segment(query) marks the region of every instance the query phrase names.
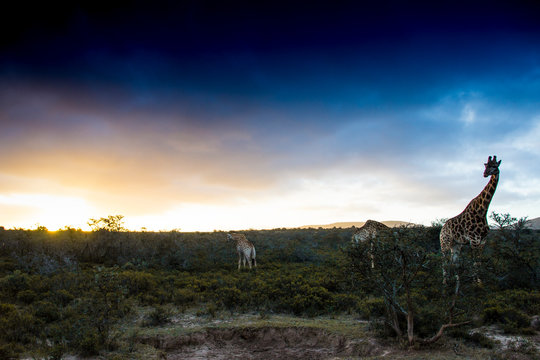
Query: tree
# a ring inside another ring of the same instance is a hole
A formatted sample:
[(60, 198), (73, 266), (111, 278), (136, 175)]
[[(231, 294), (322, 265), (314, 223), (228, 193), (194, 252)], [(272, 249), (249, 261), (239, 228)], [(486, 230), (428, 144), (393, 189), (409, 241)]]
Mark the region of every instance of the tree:
[(123, 220), (124, 216), (122, 215), (110, 215), (104, 219), (104, 217), (97, 219), (90, 218), (87, 223), (92, 229), (92, 231), (104, 230), (114, 232), (127, 231), (123, 224)]
[[(462, 316), (466, 313), (457, 309), (460, 291), (459, 285), (456, 281), (454, 291), (446, 297), (441, 294), (433, 294), (440, 283), (439, 275), (440, 271), (441, 257), (437, 247), (438, 233), (439, 228), (418, 227), (402, 227), (381, 231), (374, 240), (372, 249), (364, 243), (352, 246), (348, 251), (353, 273), (357, 275), (361, 285), (383, 298), (386, 311), (385, 322), (398, 337), (406, 336), (408, 343), (412, 346), (415, 342), (424, 343), (433, 343), (441, 337), (446, 329), (470, 323)], [(419, 339), (415, 334), (415, 322), (419, 317), (424, 319), (424, 328), (438, 329), (434, 336)], [(428, 318), (427, 314), (432, 310), (434, 306), (440, 306), (435, 313), (446, 313), (444, 324), (433, 324), (432, 321), (439, 321), (440, 316)], [(371, 266), (370, 251), (373, 255), (374, 267)], [(428, 297), (425, 292), (432, 292)], [(439, 299), (437, 304), (433, 299)]]
[(497, 281), (501, 287), (506, 288), (518, 288), (516, 287), (534, 288), (539, 285), (540, 275), (540, 243), (537, 238), (535, 230), (527, 229), (526, 224), (527, 218), (523, 217), (518, 219), (508, 214), (500, 214), (493, 211), (489, 216), (495, 223), (495, 229), (492, 231), (491, 238), (487, 245), (489, 253), (492, 255), (488, 257), (489, 264), (492, 269), (491, 273), (495, 276)]

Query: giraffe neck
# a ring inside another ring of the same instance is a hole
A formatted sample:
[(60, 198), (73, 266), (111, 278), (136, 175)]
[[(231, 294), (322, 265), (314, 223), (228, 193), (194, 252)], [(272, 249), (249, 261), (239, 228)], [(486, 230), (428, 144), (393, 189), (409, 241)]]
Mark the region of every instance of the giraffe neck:
[(479, 195), (470, 202), (465, 211), (474, 212), (481, 216), (485, 217), (487, 214), (488, 208), (496, 189), (498, 183), (499, 177), (498, 173), (491, 176), (490, 180)]

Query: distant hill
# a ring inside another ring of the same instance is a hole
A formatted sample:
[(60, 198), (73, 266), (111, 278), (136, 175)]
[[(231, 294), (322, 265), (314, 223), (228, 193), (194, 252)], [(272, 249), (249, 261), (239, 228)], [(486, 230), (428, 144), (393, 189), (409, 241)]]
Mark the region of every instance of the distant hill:
[(540, 230), (540, 217), (538, 217), (536, 218), (527, 220), (525, 224), (526, 224), (526, 227), (531, 229)]
[[(349, 228), (353, 226), (357, 227), (361, 227), (366, 223), (364, 222), (337, 222), (333, 223), (324, 225), (308, 225), (300, 226), (299, 228), (303, 229), (310, 228), (335, 228), (333, 227), (340, 228)], [(409, 222), (399, 221), (382, 221), (380, 222), (390, 227), (395, 227), (399, 226), (413, 224)]]

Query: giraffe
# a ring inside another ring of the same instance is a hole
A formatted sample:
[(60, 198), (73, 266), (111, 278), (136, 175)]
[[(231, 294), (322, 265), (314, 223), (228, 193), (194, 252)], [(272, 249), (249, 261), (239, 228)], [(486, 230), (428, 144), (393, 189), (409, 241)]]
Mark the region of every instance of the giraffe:
[(373, 245), (373, 240), (377, 235), (379, 231), (383, 231), (389, 229), (389, 227), (382, 223), (372, 220), (367, 220), (365, 224), (361, 227), (356, 229), (355, 230), (352, 236), (352, 240), (353, 244), (357, 244), (365, 241), (369, 241), (371, 250), (370, 254), (371, 260), (371, 267), (374, 268), (374, 257), (372, 253), (373, 248), (374, 244)]
[(238, 270), (242, 269), (241, 268), (241, 264), (242, 262), (245, 268), (247, 262), (251, 270), (252, 266), (252, 263), (255, 268), (256, 266), (256, 254), (254, 245), (242, 234), (230, 233), (227, 236), (227, 240), (233, 240), (236, 242), (236, 246), (238, 255)]
[[(472, 199), (463, 211), (458, 215), (446, 221), (441, 230), (440, 237), (440, 241), (441, 251), (444, 257), (443, 272), (443, 282), (446, 283), (447, 273), (446, 267), (451, 266), (459, 260), (460, 252), (463, 246), (469, 245), (473, 251), (473, 254), (475, 258), (482, 252), (489, 229), (486, 216), (489, 205), (494, 194), (499, 180), (499, 166), (502, 161), (497, 161), (496, 156), (489, 156), (488, 161), (485, 165), (484, 177), (490, 176), (490, 180), (479, 195)], [(456, 278), (459, 284), (459, 278), (456, 273)], [(480, 282), (480, 280), (477, 275), (477, 281)], [(478, 264), (474, 262), (475, 268)]]

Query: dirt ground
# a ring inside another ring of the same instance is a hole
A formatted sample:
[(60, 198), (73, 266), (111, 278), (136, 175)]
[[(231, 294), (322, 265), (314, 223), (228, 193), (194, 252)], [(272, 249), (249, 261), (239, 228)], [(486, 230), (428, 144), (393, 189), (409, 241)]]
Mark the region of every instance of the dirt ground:
[(173, 337), (149, 337), (140, 339), (140, 341), (161, 350), (164, 358), (171, 360), (188, 359), (192, 360), (203, 359), (215, 359), (219, 360), (232, 359), (330, 359), (334, 357), (355, 356), (372, 356), (383, 355), (384, 351), (373, 341), (366, 340), (362, 341), (351, 340), (339, 335), (332, 334), (324, 330), (314, 328), (280, 327), (264, 327), (260, 328), (222, 329), (210, 329), (200, 332)]
[(372, 336), (366, 336), (358, 339), (353, 337), (341, 335), (321, 328), (297, 326), (248, 326), (244, 327), (208, 328), (186, 334), (170, 335), (159, 334), (142, 336), (137, 339), (138, 343), (150, 346), (158, 351), (158, 358), (170, 360), (191, 360), (214, 359), (218, 360), (235, 359), (248, 359), (252, 360), (273, 359), (399, 359), (405, 360), (436, 359), (503, 359), (522, 360), (539, 359), (540, 340), (538, 334), (527, 339), (517, 336), (504, 336), (496, 333), (494, 329), (475, 329), (494, 339), (497, 347), (488, 349), (461, 342), (446, 341), (444, 345), (439, 344), (430, 349), (417, 350), (407, 349), (395, 344), (384, 344)]

